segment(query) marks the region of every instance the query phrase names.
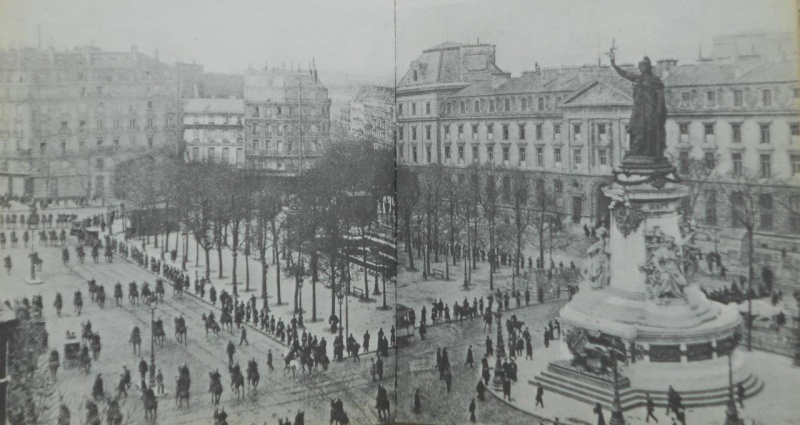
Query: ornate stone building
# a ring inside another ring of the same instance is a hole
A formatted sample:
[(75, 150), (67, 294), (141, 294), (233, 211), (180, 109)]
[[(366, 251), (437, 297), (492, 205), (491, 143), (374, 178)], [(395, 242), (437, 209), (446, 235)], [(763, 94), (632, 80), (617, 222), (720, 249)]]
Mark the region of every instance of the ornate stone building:
[[(610, 67), (600, 66), (536, 69), (512, 78), (494, 66), (494, 46), (467, 46), (445, 43), (423, 52), (399, 82), (397, 90), (397, 154), (400, 163), (415, 166), (439, 162), (459, 174), (471, 173), (474, 166), (502, 175), (514, 171), (528, 172), (538, 188), (545, 188), (557, 194), (562, 213), (576, 223), (606, 220), (608, 207), (600, 189), (610, 182), (612, 169), (619, 164), (629, 146), (627, 127), (632, 105), (632, 85), (615, 74)], [(680, 66), (675, 60), (660, 60), (656, 70), (664, 82), (667, 107), (667, 151), (683, 176), (700, 192), (692, 213), (696, 222), (708, 229), (704, 232), (709, 239), (724, 237), (738, 240), (728, 200), (720, 193), (718, 181), (707, 180), (690, 172), (691, 164), (705, 161), (719, 176), (751, 172), (760, 176), (759, 220), (756, 244), (765, 249), (800, 251), (800, 194), (795, 190), (800, 174), (800, 120), (798, 116), (799, 96), (796, 55), (777, 60), (773, 54), (769, 60), (704, 60)], [(478, 75), (460, 72), (474, 64), (463, 53), (472, 49), (485, 52), (491, 68)], [(504, 177), (502, 185), (510, 185), (510, 179)]]
[(331, 101), (327, 89), (319, 79), (316, 69), (298, 70), (273, 69), (259, 71), (251, 70), (246, 73), (244, 82), (245, 132), (245, 166), (250, 169), (264, 170), (267, 174), (294, 175), (302, 169), (308, 168), (314, 159), (318, 158), (329, 142)]
[(37, 198), (85, 198), (104, 199), (112, 194), (111, 184), (114, 164), (128, 155), (161, 147), (178, 149), (178, 89), (179, 79), (177, 68), (159, 61), (157, 50), (153, 56), (142, 55), (134, 45), (129, 52), (107, 52), (91, 46), (63, 52), (30, 48), (0, 52), (0, 193), (14, 196), (31, 195)]
[(349, 130), (351, 134), (373, 140), (378, 144), (390, 147), (394, 142), (394, 94), (392, 88), (376, 86), (363, 86), (349, 103), (348, 112)]

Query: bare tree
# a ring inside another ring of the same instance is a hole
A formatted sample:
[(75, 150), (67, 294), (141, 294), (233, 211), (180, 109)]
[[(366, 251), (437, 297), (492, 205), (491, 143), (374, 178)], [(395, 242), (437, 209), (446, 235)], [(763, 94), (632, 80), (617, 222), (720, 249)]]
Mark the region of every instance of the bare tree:
[(533, 220), (533, 213), (530, 206), (531, 196), (531, 185), (530, 180), (522, 171), (517, 171), (512, 174), (511, 179), (511, 202), (513, 218), (513, 229), (516, 242), (515, 247), (515, 262), (514, 266), (515, 276), (520, 275), (520, 260), (524, 246), (525, 237)]
[(420, 188), (418, 178), (416, 173), (407, 167), (397, 167), (397, 203), (398, 217), (404, 232), (405, 247), (409, 260), (409, 269), (415, 271), (412, 246), (412, 227), (414, 219), (414, 212), (420, 196)]
[(479, 203), (482, 210), (482, 217), (486, 225), (486, 238), (488, 242), (490, 270), (489, 277), (490, 290), (494, 290), (494, 273), (496, 268), (498, 221), (501, 217), (502, 211), (497, 194), (498, 190), (498, 183), (495, 174), (490, 171), (485, 174), (485, 180), (480, 192), (481, 195)]

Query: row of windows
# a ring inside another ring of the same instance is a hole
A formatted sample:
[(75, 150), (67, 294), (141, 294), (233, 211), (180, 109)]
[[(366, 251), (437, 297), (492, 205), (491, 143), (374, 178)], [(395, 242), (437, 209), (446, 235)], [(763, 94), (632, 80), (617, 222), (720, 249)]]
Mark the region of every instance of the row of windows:
[[(217, 159), (225, 163), (229, 163), (232, 159), (230, 156), (230, 149), (226, 147), (219, 150), (219, 157), (217, 151), (214, 147), (207, 148), (205, 158)], [(244, 153), (242, 148), (238, 148), (235, 152), (236, 156), (235, 160), (237, 164), (242, 164), (244, 160)], [(202, 159), (200, 147), (192, 147), (192, 159), (197, 160)]]
[[(254, 118), (280, 118), (291, 117), (294, 111), (294, 107), (272, 106), (249, 106), (249, 117)], [(329, 111), (327, 106), (322, 106), (319, 110), (324, 117)], [(313, 109), (309, 115), (314, 115), (314, 111), (318, 109)], [(309, 114), (308, 112), (300, 114), (303, 115)], [(304, 108), (308, 110), (312, 108)]]
[[(270, 151), (272, 145), (270, 139), (263, 140), (257, 139), (253, 139), (250, 146), (252, 152), (266, 151)], [(276, 144), (276, 153), (286, 153), (293, 152), (294, 145), (292, 140), (283, 141), (279, 139)], [(309, 142), (309, 151), (312, 153), (318, 152), (319, 148), (319, 141), (314, 140)]]
[[(494, 145), (487, 145), (485, 148), (485, 158), (488, 163), (496, 163), (500, 158), (503, 164), (507, 165), (511, 159), (510, 154), (512, 149), (508, 146), (502, 146), (502, 156), (496, 158)], [(465, 154), (466, 150), (464, 145), (457, 146), (454, 153), (450, 145), (444, 145), (444, 159), (449, 162), (455, 160), (463, 164), (466, 160)], [(419, 159), (417, 146), (411, 146), (411, 163), (431, 163), (433, 159), (430, 146), (425, 146), (425, 157), (423, 162)], [(597, 163), (602, 166), (609, 165), (610, 161), (609, 156), (609, 151), (606, 149), (598, 149), (596, 152)], [(572, 149), (572, 165), (576, 167), (583, 165), (583, 158), (582, 149)], [(535, 149), (535, 165), (539, 167), (544, 167), (545, 163), (545, 157), (544, 148), (539, 147)], [(526, 147), (517, 147), (517, 157), (520, 164), (527, 165), (527, 155), (528, 151)], [(553, 163), (557, 166), (562, 166), (562, 148), (553, 148)], [(473, 145), (471, 148), (471, 159), (473, 163), (478, 163), (480, 160), (479, 146)], [(405, 158), (405, 147), (400, 144), (398, 155), (401, 158)], [(452, 154), (456, 155), (455, 159)]]
[[(764, 231), (771, 231), (775, 230), (774, 225), (774, 198), (772, 194), (764, 193), (758, 195), (756, 216), (753, 218), (758, 229)], [(741, 192), (732, 192), (730, 196), (731, 207), (730, 226), (736, 228), (743, 228), (748, 219), (744, 213), (746, 211), (745, 202), (745, 195)], [(708, 190), (705, 193), (704, 218), (706, 225), (716, 226), (720, 224), (717, 216), (718, 206), (718, 194), (716, 190)], [(789, 202), (788, 209), (789, 213), (788, 230), (792, 233), (800, 233), (800, 196), (794, 195), (789, 197)]]
[[(772, 123), (761, 123), (759, 126), (759, 143), (764, 144), (768, 144), (772, 142), (771, 131)], [(713, 143), (716, 139), (715, 128), (716, 130), (716, 123), (703, 123), (703, 131), (704, 141), (708, 143)], [(742, 123), (730, 123), (731, 131), (731, 141), (734, 143), (742, 143)], [(685, 143), (689, 141), (690, 133), (690, 124), (685, 122), (679, 122), (679, 130), (680, 142)], [(800, 123), (789, 123), (789, 133), (792, 139), (791, 142), (796, 143), (800, 137)]]
[(208, 125), (212, 124), (223, 125), (242, 125), (242, 116), (237, 114), (229, 115), (228, 114), (222, 115), (216, 115), (184, 114), (184, 124)]
[[(121, 139), (118, 137), (114, 137), (110, 145), (107, 145), (105, 139), (101, 138), (96, 139), (95, 147), (103, 147), (108, 146), (115, 147), (121, 145)], [(58, 146), (61, 153), (66, 153), (70, 148), (66, 139), (61, 139)], [(48, 143), (39, 143), (39, 152), (42, 154), (46, 154), (50, 152)], [(78, 139), (78, 149), (84, 149), (88, 147), (86, 139)], [(147, 139), (147, 146), (152, 147), (154, 143), (154, 136), (148, 134)], [(130, 138), (130, 146), (136, 146), (137, 138)]]
[[(769, 89), (762, 89), (760, 93), (760, 106), (772, 106), (773, 102), (773, 90)], [(744, 106), (744, 91), (737, 89), (733, 91), (733, 101), (735, 107)], [(713, 106), (717, 105), (718, 100), (717, 92), (713, 91), (707, 91), (705, 96), (706, 102), (709, 106)], [(695, 92), (681, 92), (681, 101), (689, 103), (696, 94)], [(796, 99), (800, 98), (800, 89), (794, 87), (793, 92), (795, 100)]]
[[(509, 140), (511, 128), (510, 124), (499, 124), (501, 140)], [(520, 123), (516, 125), (517, 136), (519, 140), (526, 140), (526, 123)], [(543, 140), (544, 134), (544, 128), (543, 124), (536, 124), (534, 127), (534, 134), (535, 140)], [(487, 140), (495, 140), (495, 128), (494, 124), (486, 124)], [(471, 131), (471, 140), (477, 140), (479, 132), (479, 124), (466, 125)], [(458, 140), (465, 140), (465, 125), (460, 123), (457, 127), (457, 136)], [(424, 140), (431, 140), (432, 134), (432, 125), (424, 125)], [(409, 127), (411, 131), (410, 136), (412, 141), (418, 140), (418, 128), (415, 124)], [(451, 140), (451, 133), (449, 124), (442, 127), (442, 131), (446, 140)], [(405, 138), (404, 126), (398, 126), (398, 140), (403, 141)], [(555, 137), (560, 137), (561, 131), (561, 124), (556, 124), (553, 126)], [(580, 125), (576, 124), (574, 132), (580, 136)], [(605, 125), (602, 125), (603, 131), (605, 135)]]
[[(144, 121), (146, 129), (154, 129), (156, 125), (156, 117), (147, 117)], [(114, 130), (123, 130), (123, 121), (119, 119), (111, 120), (111, 128)], [(98, 131), (106, 130), (105, 120), (96, 120), (94, 123), (94, 129)], [(129, 118), (127, 122), (127, 129), (138, 129), (138, 123), (137, 118)], [(87, 120), (79, 120), (77, 129), (80, 131), (85, 131), (89, 129)], [(171, 127), (173, 124), (173, 116), (169, 115), (165, 117), (164, 122), (166, 127)], [(60, 130), (69, 130), (69, 121), (63, 119), (60, 123)]]
[[(252, 122), (247, 126), (250, 134), (257, 135), (263, 133), (270, 135), (276, 134), (279, 138), (285, 134), (288, 134), (292, 130), (293, 126), (289, 124), (268, 124)], [(316, 124), (312, 124), (302, 127), (307, 131), (311, 133), (316, 133), (320, 130), (327, 133), (328, 123), (322, 123), (319, 128)]]

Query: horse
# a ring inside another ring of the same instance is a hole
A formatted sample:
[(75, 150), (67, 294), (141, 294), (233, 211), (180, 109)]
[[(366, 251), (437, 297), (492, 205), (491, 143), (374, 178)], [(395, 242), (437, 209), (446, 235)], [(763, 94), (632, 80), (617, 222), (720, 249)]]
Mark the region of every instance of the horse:
[(257, 390), (258, 382), (259, 384), (260, 377), (259, 373), (257, 369), (257, 363), (255, 359), (251, 359), (253, 360), (248, 361), (247, 375), (247, 379), (248, 387), (252, 387), (253, 391)]
[(121, 425), (123, 418), (123, 416), (120, 410), (118, 402), (116, 399), (111, 399), (108, 404), (108, 408), (106, 413), (107, 421), (107, 425)]
[(232, 334), (233, 332), (233, 328), (232, 330), (233, 322), (230, 312), (227, 310), (223, 310), (220, 316), (220, 323), (223, 329), (227, 324), (228, 329)]
[(187, 330), (184, 317), (174, 317), (175, 332), (175, 336), (179, 343), (187, 344)]
[(157, 278), (156, 283), (155, 293), (158, 298), (158, 302), (163, 302), (163, 298), (165, 291), (163, 284), (163, 280), (162, 279), (158, 279)]
[(93, 335), (92, 327), (91, 322), (87, 320), (86, 322), (81, 322), (81, 335), (82, 341), (81, 339), (82, 344), (86, 344), (90, 343)]
[(57, 350), (52, 350), (48, 362), (48, 366), (50, 370), (52, 378), (55, 380), (57, 371), (60, 365), (59, 354)]
[(58, 237), (56, 232), (53, 230), (52, 229), (49, 233), (49, 244), (50, 246), (54, 246), (58, 241)]
[(76, 253), (78, 257), (80, 264), (82, 264), (84, 263), (85, 255), (86, 255), (84, 249), (82, 248), (84, 247), (79, 245), (79, 246), (76, 247)]
[(85, 404), (86, 414), (86, 425), (101, 425), (101, 421), (97, 406), (95, 402), (91, 400), (87, 400)]
[(376, 401), (376, 406), (378, 413), (379, 419), (388, 421), (390, 416), (390, 404), (386, 390), (382, 387), (380, 387), (378, 393)]
[(0, 248), (5, 249), (6, 243), (6, 237), (4, 232), (0, 232)]
[(216, 405), (219, 403), (220, 397), (223, 391), (223, 389), (220, 381), (220, 377), (218, 372), (209, 372), (210, 383), (209, 390), (211, 394), (211, 399), (213, 404)]
[(7, 275), (10, 275), (10, 272), (12, 268), (12, 261), (10, 255), (6, 255), (8, 256), (4, 257), (4, 268), (6, 269)]
[(85, 345), (84, 345), (79, 356), (79, 364), (80, 368), (84, 370), (84, 375), (89, 375), (91, 370), (91, 360), (88, 350)]
[(293, 378), (296, 378), (297, 370), (302, 368), (302, 364), (296, 358), (292, 352), (289, 352), (284, 358), (285, 366), (284, 371), (291, 371)]
[(177, 281), (173, 283), (173, 298), (182, 298), (183, 290), (183, 285), (178, 281)]
[(343, 408), (341, 401), (331, 400), (331, 404), (330, 419), (329, 423), (333, 425), (334, 421), (337, 425), (349, 425), (349, 419), (346, 413)]
[(118, 282), (115, 286), (114, 291), (114, 298), (116, 305), (120, 306), (123, 296), (123, 292), (121, 283)]
[(111, 246), (106, 244), (104, 252), (104, 256), (106, 260), (107, 263), (112, 263), (113, 253)]
[(75, 291), (75, 295), (72, 299), (72, 304), (75, 308), (75, 312), (77, 312), (79, 317), (81, 314), (81, 310), (83, 310), (83, 298), (81, 295), (81, 291)]
[(245, 386), (244, 378), (238, 368), (230, 371), (231, 373), (231, 389), (236, 395), (237, 399), (244, 396), (244, 384)]
[(204, 318), (204, 322), (206, 335), (208, 335), (209, 328), (210, 329), (211, 329), (215, 336), (218, 336), (220, 330), (220, 326), (219, 325), (213, 318), (209, 317), (205, 319)]
[(98, 245), (93, 245), (92, 247), (91, 256), (94, 263), (96, 264), (98, 263), (99, 253), (99, 249)]
[(97, 286), (96, 282), (93, 278), (92, 280), (87, 281), (88, 287), (88, 291), (90, 296), (90, 300), (94, 302), (95, 300), (96, 302), (96, 294), (98, 286)]
[(65, 404), (61, 404), (59, 408), (59, 414), (58, 412), (57, 423), (59, 425), (70, 425), (71, 415), (69, 409)]
[(138, 353), (141, 354), (141, 339), (140, 330), (138, 326), (133, 328), (129, 341), (129, 342), (133, 347), (133, 354), (137, 356), (137, 346), (138, 348)]
[(139, 297), (139, 293), (135, 282), (130, 282), (129, 284), (128, 297), (129, 303), (134, 305), (138, 305)]
[(62, 261), (63, 265), (67, 265), (69, 261), (69, 252), (67, 248), (64, 248), (62, 251)]
[(153, 336), (155, 341), (157, 345), (162, 346), (164, 341), (165, 333), (163, 327), (163, 322), (160, 318), (154, 322), (153, 327)]
[(144, 301), (145, 299), (145, 302), (149, 302), (150, 296), (152, 295), (151, 291), (147, 282), (144, 282), (141, 289), (141, 296)]
[(56, 310), (57, 314), (57, 317), (61, 317), (61, 311), (63, 306), (63, 302), (62, 297), (60, 293), (57, 293), (54, 302), (54, 306)]
[(47, 235), (45, 231), (43, 230), (38, 233), (39, 239), (39, 246), (45, 245), (46, 247), (47, 243)]
[(62, 246), (64, 246), (66, 241), (66, 234), (65, 230), (62, 229), (59, 235), (59, 239), (61, 247)]
[(157, 414), (158, 403), (152, 388), (148, 388), (145, 392), (143, 399), (144, 408), (145, 412), (145, 420), (150, 422), (155, 423), (156, 418)]
[(99, 285), (96, 292), (96, 299), (97, 303), (102, 310), (104, 308), (105, 298), (105, 293), (103, 285)]
[(190, 376), (189, 378), (188, 368), (184, 367), (179, 367), (179, 375), (176, 379), (176, 404), (178, 408), (182, 407), (184, 400), (186, 403), (186, 407), (189, 408), (189, 398)]
[(101, 345), (99, 333), (95, 333), (92, 335), (91, 344), (91, 349), (94, 361), (97, 361), (99, 357), (99, 354), (101, 350)]

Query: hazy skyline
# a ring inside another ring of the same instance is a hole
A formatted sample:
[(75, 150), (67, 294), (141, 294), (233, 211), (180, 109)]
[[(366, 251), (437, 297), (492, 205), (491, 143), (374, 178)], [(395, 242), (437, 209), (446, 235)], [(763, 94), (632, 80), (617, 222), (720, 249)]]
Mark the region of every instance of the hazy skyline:
[(683, 63), (695, 60), (701, 47), (709, 55), (713, 36), (748, 31), (795, 31), (797, 12), (792, 0), (606, 0), (602, 2), (586, 0), (554, 1), (526, 0), (397, 0), (397, 37), (395, 41), (395, 3), (391, 0), (299, 0), (242, 0), (226, 3), (210, 0), (141, 0), (134, 2), (111, 0), (5, 0), (0, 3), (0, 47), (38, 45), (37, 27), (41, 25), (41, 44), (61, 50), (89, 44), (111, 51), (128, 51), (134, 43), (142, 53), (150, 55), (158, 48), (161, 60), (169, 63), (197, 61), (208, 72), (240, 73), (248, 67), (307, 65), (314, 59), (322, 77), (336, 73), (379, 78), (389, 83), (403, 74), (422, 50), (445, 41), (490, 43), (497, 45), (497, 64), (504, 70), (517, 74), (538, 64), (544, 67), (596, 63), (599, 54), (604, 64), (611, 39), (616, 38), (620, 62), (634, 62), (646, 53), (653, 59), (672, 57)]
[(713, 36), (750, 31), (796, 31), (797, 10), (793, 0), (603, 0), (542, 1), (538, 0), (440, 0), (436, 2), (421, 0), (399, 0), (397, 21), (398, 65), (398, 79), (423, 50), (445, 41), (473, 43), (479, 38), (482, 43), (496, 44), (497, 65), (503, 70), (518, 75), (521, 71), (533, 68), (537, 61), (542, 68), (596, 63), (599, 54), (603, 63), (609, 63), (605, 53), (609, 49), (612, 39), (616, 39), (618, 62), (635, 62), (648, 54), (653, 61), (662, 58), (676, 58), (681, 63), (696, 60), (702, 45), (703, 55), (710, 55)]

